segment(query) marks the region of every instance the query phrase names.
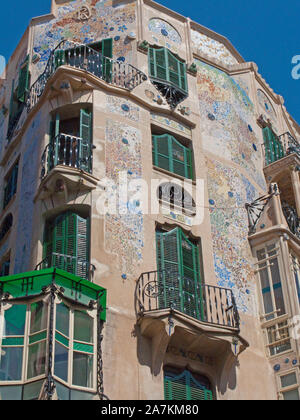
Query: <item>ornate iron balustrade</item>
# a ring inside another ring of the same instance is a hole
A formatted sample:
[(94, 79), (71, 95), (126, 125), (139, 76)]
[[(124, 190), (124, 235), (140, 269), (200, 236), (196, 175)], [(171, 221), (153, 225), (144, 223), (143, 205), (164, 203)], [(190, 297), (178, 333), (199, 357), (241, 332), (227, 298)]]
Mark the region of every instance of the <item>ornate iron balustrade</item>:
[[(235, 299), (232, 290), (210, 285), (198, 285), (198, 295), (201, 297), (196, 300), (191, 291), (193, 288), (194, 281), (190, 279), (178, 276), (178, 273), (167, 271), (162, 272), (154, 271), (141, 274), (136, 286), (136, 297), (139, 313), (143, 314), (163, 309), (177, 310), (202, 322), (220, 326), (233, 328), (239, 330), (240, 326), (240, 319)], [(185, 291), (179, 286), (180, 282), (185, 284)]]
[(61, 165), (80, 169), (90, 173), (92, 172), (92, 145), (80, 138), (61, 133), (55, 137), (54, 141), (47, 145), (42, 155), (41, 162), (42, 169), (41, 172), (41, 179), (43, 179), (52, 169), (58, 165)]
[(141, 71), (130, 64), (117, 60), (105, 57), (97, 51), (86, 45), (73, 42), (74, 41), (63, 40), (51, 53), (44, 71), (31, 87), (27, 97), (27, 107), (29, 111), (36, 105), (44, 91), (48, 80), (54, 74), (58, 67), (64, 65), (83, 70), (88, 72), (112, 85), (129, 90), (132, 90), (140, 84), (147, 80), (147, 76)]
[(56, 253), (52, 253), (41, 261), (36, 267), (35, 271), (43, 270), (49, 268), (57, 268), (65, 271), (92, 282), (94, 273), (96, 269), (95, 266), (88, 261), (85, 261), (77, 257)]
[(300, 239), (300, 220), (296, 209), (291, 206), (287, 203), (283, 201), (282, 203), (282, 207), (283, 213), (286, 219), (290, 231)]
[(269, 143), (268, 147), (264, 143), (266, 162), (267, 166), (268, 165), (277, 161), (291, 154), (296, 153), (300, 158), (300, 145), (296, 139), (288, 132), (287, 132), (276, 137), (276, 141)]

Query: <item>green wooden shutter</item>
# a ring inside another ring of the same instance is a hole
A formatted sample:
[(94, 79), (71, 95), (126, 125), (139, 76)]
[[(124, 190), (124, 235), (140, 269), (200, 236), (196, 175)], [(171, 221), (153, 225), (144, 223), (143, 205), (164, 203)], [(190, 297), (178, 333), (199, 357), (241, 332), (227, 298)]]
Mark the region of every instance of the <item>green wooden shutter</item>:
[(111, 39), (104, 39), (106, 40), (102, 40), (102, 45), (101, 49), (103, 58), (103, 77), (106, 82), (109, 83), (112, 81), (112, 61), (109, 59), (112, 59), (113, 55), (113, 40)]
[(202, 288), (200, 272), (200, 267), (199, 250), (198, 246), (189, 241), (180, 229), (181, 256), (182, 302), (182, 311), (186, 314), (192, 317), (200, 320), (204, 320), (203, 298), (202, 293)]
[(80, 137), (83, 141), (80, 141), (79, 150), (79, 168), (87, 172), (91, 172), (92, 166), (92, 155), (91, 157), (92, 151), (92, 113), (88, 111), (84, 110), (80, 110)]
[(169, 51), (167, 51), (168, 57), (168, 71), (169, 75), (168, 80), (175, 85), (179, 87), (181, 87), (181, 77), (180, 73), (179, 60), (177, 60), (173, 54)]
[(149, 69), (149, 73), (150, 77), (156, 77), (155, 57), (155, 50), (153, 48), (149, 48), (148, 53)]
[(86, 142), (90, 144), (91, 143), (92, 123), (92, 113), (86, 110), (82, 109), (80, 111), (80, 138)]
[(29, 55), (28, 55), (25, 60), (19, 71), (18, 94), (17, 92), (18, 100), (21, 102), (25, 102), (26, 96), (26, 94), (29, 88)]
[(284, 149), (280, 140), (270, 127), (265, 127), (263, 130), (263, 134), (265, 147), (266, 163), (270, 164), (284, 157), (285, 153), (284, 154)]
[(155, 56), (156, 78), (157, 77), (158, 79), (167, 80), (168, 80), (167, 66), (167, 62), (166, 51), (163, 47), (163, 49), (154, 50)]
[(171, 400), (202, 401), (214, 400), (212, 391), (208, 389), (203, 385), (198, 382), (189, 371), (185, 371), (181, 374), (177, 375), (171, 372), (165, 371), (164, 382), (165, 400)]
[(59, 49), (54, 52), (54, 62), (55, 70), (59, 67), (65, 64), (66, 60), (66, 57), (67, 51), (61, 50)]
[(76, 220), (77, 226), (77, 262), (76, 273), (79, 277), (88, 279), (89, 273), (89, 267), (88, 263), (89, 259), (89, 219), (85, 219), (77, 216)]
[(170, 144), (169, 140), (170, 136), (169, 135), (165, 135), (157, 136), (153, 135), (155, 136), (152, 136), (153, 142), (153, 153), (154, 165), (160, 168), (164, 169), (168, 171), (171, 171), (170, 157)]

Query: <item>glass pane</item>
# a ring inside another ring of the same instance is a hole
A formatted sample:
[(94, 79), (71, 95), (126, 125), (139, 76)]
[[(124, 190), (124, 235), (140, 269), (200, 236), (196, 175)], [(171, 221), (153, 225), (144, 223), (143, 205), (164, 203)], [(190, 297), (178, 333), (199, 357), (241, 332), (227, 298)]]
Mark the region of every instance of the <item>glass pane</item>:
[(69, 388), (68, 388), (64, 386), (58, 382), (55, 382), (58, 399), (64, 401), (70, 400), (70, 392)]
[(74, 352), (73, 355), (73, 385), (89, 388), (93, 388), (93, 356)]
[(23, 400), (36, 400), (38, 399), (42, 389), (44, 382), (45, 381), (40, 381), (32, 383), (31, 383), (24, 386), (24, 389)]
[(74, 340), (79, 341), (81, 341), (89, 343), (93, 343), (93, 327), (94, 321), (92, 317), (90, 316), (85, 312), (79, 311), (75, 311), (74, 314)]
[(0, 381), (16, 381), (22, 379), (22, 374), (23, 352), (23, 347), (2, 347), (0, 351)]
[(54, 370), (54, 374), (58, 377), (66, 382), (68, 382), (68, 367), (69, 353), (68, 349), (57, 342), (55, 342), (55, 351)]
[(56, 306), (56, 330), (60, 332), (66, 336), (69, 337), (69, 308), (65, 305), (62, 303)]
[(22, 386), (0, 386), (0, 401), (15, 401), (19, 400), (19, 402), (22, 398)]
[(284, 400), (298, 400), (300, 399), (299, 396), (299, 390), (297, 389), (294, 390), (286, 392), (283, 393)]
[(47, 321), (48, 309), (48, 305), (42, 301), (35, 303), (31, 305), (30, 309), (31, 313), (30, 334), (31, 334), (47, 329)]
[(283, 388), (286, 387), (297, 384), (297, 379), (296, 374), (294, 371), (293, 373), (283, 376), (279, 379), (281, 379), (281, 385)]
[(29, 347), (28, 356), (28, 370), (27, 377), (28, 379), (41, 375), (45, 373), (46, 351), (46, 341), (35, 344)]
[(259, 261), (264, 260), (266, 257), (265, 250), (263, 249), (258, 251), (257, 252), (257, 257)]
[(25, 326), (26, 312), (27, 306), (25, 305), (14, 305), (9, 309), (5, 311), (4, 320), (4, 330), (3, 335), (6, 336), (20, 336), (24, 335)]
[(94, 399), (96, 395), (91, 393), (83, 392), (75, 390), (71, 390), (71, 400), (75, 401), (88, 400), (92, 400)]

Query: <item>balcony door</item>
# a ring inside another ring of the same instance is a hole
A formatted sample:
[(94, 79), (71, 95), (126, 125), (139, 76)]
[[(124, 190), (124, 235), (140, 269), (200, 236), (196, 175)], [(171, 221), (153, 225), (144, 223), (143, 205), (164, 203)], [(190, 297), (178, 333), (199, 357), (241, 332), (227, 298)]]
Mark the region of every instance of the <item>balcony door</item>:
[(156, 235), (157, 249), (157, 256), (159, 291), (159, 307), (162, 309), (172, 308), (184, 313), (192, 317), (200, 320), (204, 320), (203, 298), (200, 270), (199, 248), (185, 236), (180, 227), (168, 232), (162, 232), (158, 231)]
[(50, 222), (46, 223), (44, 246), (44, 260), (47, 267), (55, 267), (66, 271), (82, 278), (88, 279), (89, 275), (89, 218), (85, 219), (74, 213), (70, 212), (63, 213)]
[(92, 112), (81, 108), (79, 117), (61, 120), (59, 114), (56, 114), (55, 119), (50, 122), (50, 139), (48, 165), (48, 171), (52, 170), (55, 166), (59, 165), (70, 166), (83, 170), (87, 172), (91, 172), (92, 156)]

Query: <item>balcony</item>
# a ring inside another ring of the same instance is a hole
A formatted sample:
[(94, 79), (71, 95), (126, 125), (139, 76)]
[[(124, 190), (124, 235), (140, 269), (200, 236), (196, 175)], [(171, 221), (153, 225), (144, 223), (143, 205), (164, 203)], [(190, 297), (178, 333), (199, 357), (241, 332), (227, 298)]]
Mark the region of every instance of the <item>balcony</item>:
[(278, 136), (272, 131), (272, 133), (264, 144), (265, 152), (265, 162), (266, 166), (267, 166), (287, 156), (291, 155), (295, 153), (300, 157), (300, 145), (296, 139), (288, 132)]
[(82, 170), (89, 173), (92, 173), (92, 145), (80, 138), (62, 133), (55, 137), (54, 141), (48, 144), (45, 149), (42, 156), (41, 161), (42, 170), (41, 171), (41, 180), (56, 166), (61, 165)]
[[(139, 314), (142, 316), (148, 313), (163, 310), (178, 311), (201, 322), (208, 324), (231, 328), (239, 331), (239, 316), (234, 296), (231, 290), (214, 286), (206, 285), (199, 285), (198, 295), (202, 296), (202, 300), (197, 301), (193, 295), (194, 282), (187, 278), (180, 280), (175, 273), (160, 273), (155, 271), (153, 272), (143, 273), (138, 280), (137, 291), (137, 297), (139, 309)], [(180, 283), (184, 285), (184, 290), (180, 290)]]
[(283, 201), (282, 204), (282, 210), (284, 215), (290, 231), (295, 235), (296, 235), (299, 240), (300, 238), (300, 220), (296, 209), (292, 206), (287, 203), (288, 202)]
[(239, 354), (247, 348), (249, 344), (240, 336), (240, 319), (234, 296), (231, 290), (215, 286), (198, 284), (196, 291), (194, 281), (188, 278), (180, 278), (177, 273), (166, 271), (161, 272), (154, 271), (141, 274), (136, 286), (136, 308), (138, 323), (142, 336), (152, 340), (152, 374), (159, 374), (163, 364), (168, 362), (168, 348), (173, 347), (185, 352), (193, 352), (215, 360), (215, 373), (221, 377), (225, 365), (234, 363)]
[(52, 254), (43, 259), (36, 267), (35, 270), (36, 271), (44, 270), (50, 268), (57, 268), (66, 272), (72, 274), (88, 281), (93, 282), (93, 279), (95, 270), (95, 266), (89, 263), (89, 261), (85, 261), (79, 258), (74, 256), (61, 254), (57, 253), (52, 253)]
[(64, 40), (52, 51), (44, 71), (32, 86), (29, 91), (26, 101), (28, 112), (37, 104), (45, 89), (47, 82), (60, 66), (68, 66), (85, 71), (114, 86), (125, 89), (130, 91), (142, 83), (147, 80), (147, 76), (141, 71), (129, 64), (103, 56), (102, 54), (87, 45), (82, 45), (68, 40)]

